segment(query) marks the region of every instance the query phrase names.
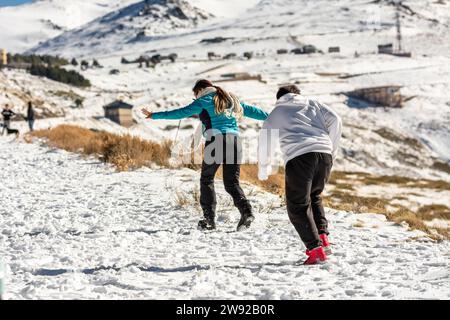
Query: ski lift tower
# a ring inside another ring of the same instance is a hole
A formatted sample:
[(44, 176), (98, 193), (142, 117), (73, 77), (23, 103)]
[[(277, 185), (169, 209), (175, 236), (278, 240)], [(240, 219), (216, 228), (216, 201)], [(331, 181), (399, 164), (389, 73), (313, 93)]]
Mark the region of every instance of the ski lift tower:
[(397, 51), (393, 53), (395, 54), (393, 55), (404, 57), (410, 57), (412, 56), (410, 52), (404, 52), (403, 49), (403, 41), (401, 23), (401, 16), (400, 11), (401, 13), (400, 7), (401, 9), (402, 1), (400, 0), (394, 0), (394, 3), (396, 7), (396, 21), (397, 37), (396, 35), (397, 41)]
[(396, 1), (396, 22), (397, 32), (398, 52), (402, 52), (403, 51), (402, 44), (401, 24), (400, 10), (400, 6), (401, 2), (400, 1)]

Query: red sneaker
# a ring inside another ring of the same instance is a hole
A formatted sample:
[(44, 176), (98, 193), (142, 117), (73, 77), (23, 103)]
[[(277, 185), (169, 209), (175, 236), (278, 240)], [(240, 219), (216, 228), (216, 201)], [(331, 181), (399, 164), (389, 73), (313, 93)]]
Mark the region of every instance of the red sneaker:
[(329, 255), (333, 254), (332, 253), (331, 246), (327, 235), (326, 234), (322, 234), (321, 233), (320, 238), (322, 242), (322, 245), (326, 254)]
[(325, 262), (327, 259), (327, 257), (323, 247), (319, 247), (310, 251), (309, 250), (305, 253), (308, 255), (308, 259), (304, 262), (304, 265), (314, 265), (316, 264)]

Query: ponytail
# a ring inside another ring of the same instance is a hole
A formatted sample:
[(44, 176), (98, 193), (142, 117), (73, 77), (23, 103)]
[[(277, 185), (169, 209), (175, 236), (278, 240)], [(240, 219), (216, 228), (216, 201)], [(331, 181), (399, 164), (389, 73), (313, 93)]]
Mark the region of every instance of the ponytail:
[(193, 89), (196, 96), (203, 90), (207, 88), (213, 88), (216, 90), (216, 94), (214, 98), (215, 109), (215, 113), (218, 115), (224, 114), (228, 117), (234, 117), (239, 120), (243, 117), (244, 112), (241, 104), (238, 98), (233, 94), (229, 93), (220, 87), (213, 85), (209, 80), (204, 79), (197, 81)]
[(230, 117), (234, 115), (235, 118), (239, 120), (243, 117), (243, 109), (241, 104), (238, 98), (233, 94), (227, 92), (219, 86), (211, 86), (216, 89), (216, 96), (214, 97), (215, 111), (216, 114), (225, 114)]

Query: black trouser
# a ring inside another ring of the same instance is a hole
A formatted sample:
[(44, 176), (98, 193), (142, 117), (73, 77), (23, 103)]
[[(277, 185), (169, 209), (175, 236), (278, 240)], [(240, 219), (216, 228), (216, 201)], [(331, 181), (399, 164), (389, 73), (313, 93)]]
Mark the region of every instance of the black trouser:
[(289, 217), (291, 221), (309, 251), (322, 245), (319, 234), (328, 234), (328, 224), (322, 202), (321, 194), (329, 178), (333, 162), (331, 155), (322, 153), (309, 153), (290, 160), (286, 166), (286, 198)]
[(9, 118), (8, 120), (5, 119), (3, 123), (2, 134), (3, 135), (6, 130), (7, 133), (9, 128), (10, 130), (10, 122)]
[(34, 131), (34, 124), (35, 120), (33, 119), (29, 119), (28, 122), (29, 127), (30, 131)]
[(216, 195), (214, 185), (214, 178), (220, 166), (223, 165), (223, 178), (225, 189), (232, 197), (235, 205), (239, 210), (242, 215), (251, 213), (252, 208), (239, 184), (240, 172), (240, 167), (242, 156), (242, 147), (238, 136), (230, 134), (214, 136), (207, 140), (205, 148), (205, 155), (202, 166), (201, 179), (201, 196), (200, 203), (204, 213), (205, 217), (215, 218), (216, 200)]

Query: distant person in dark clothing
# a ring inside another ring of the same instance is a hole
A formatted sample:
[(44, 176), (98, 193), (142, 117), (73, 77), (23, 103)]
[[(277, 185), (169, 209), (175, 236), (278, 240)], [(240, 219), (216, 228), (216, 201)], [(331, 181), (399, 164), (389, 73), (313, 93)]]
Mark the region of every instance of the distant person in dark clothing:
[(32, 132), (33, 130), (35, 118), (35, 114), (34, 109), (32, 105), (32, 103), (31, 101), (28, 103), (27, 116), (26, 120), (27, 119), (30, 131)]
[(3, 124), (2, 135), (3, 135), (5, 130), (10, 129), (11, 118), (16, 114), (11, 110), (9, 104), (6, 104), (1, 114), (2, 114), (3, 118)]

